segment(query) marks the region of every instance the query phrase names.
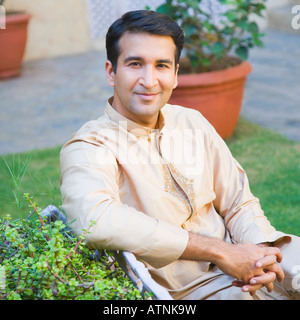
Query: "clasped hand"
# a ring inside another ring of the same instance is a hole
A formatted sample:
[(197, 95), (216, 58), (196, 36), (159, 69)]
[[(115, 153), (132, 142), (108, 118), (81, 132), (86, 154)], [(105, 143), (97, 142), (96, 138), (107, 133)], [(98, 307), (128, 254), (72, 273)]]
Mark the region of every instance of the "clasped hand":
[(234, 263), (230, 263), (231, 273), (237, 279), (231, 283), (235, 286), (241, 287), (242, 291), (249, 292), (252, 296), (258, 290), (265, 286), (270, 293), (274, 288), (274, 282), (277, 278), (277, 281), (282, 282), (284, 278), (284, 273), (279, 264), (282, 260), (282, 255), (279, 248), (249, 244), (242, 244), (240, 245), (234, 245), (235, 249), (231, 252), (230, 256), (236, 258), (230, 261), (235, 261)]

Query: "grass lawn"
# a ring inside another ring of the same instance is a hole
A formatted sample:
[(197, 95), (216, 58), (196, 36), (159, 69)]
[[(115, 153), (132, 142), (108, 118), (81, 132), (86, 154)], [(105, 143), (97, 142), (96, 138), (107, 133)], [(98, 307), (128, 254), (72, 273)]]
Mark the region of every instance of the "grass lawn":
[(240, 120), (234, 134), (227, 143), (231, 151), (235, 157), (241, 164), (246, 171), (250, 182), (252, 193), (260, 199), (261, 205), (266, 215), (274, 227), (281, 231), (294, 234), (300, 236), (300, 144), (292, 141), (270, 130), (258, 126), (242, 120)]
[[(247, 172), (253, 194), (259, 198), (266, 215), (278, 230), (300, 236), (300, 144), (289, 140), (274, 132), (249, 123), (241, 118), (234, 134), (227, 142), (236, 159), (240, 162)], [(31, 152), (4, 156), (0, 161), (0, 217), (10, 213), (14, 218), (27, 216), (30, 211), (22, 196), (24, 192), (28, 192), (43, 209), (49, 204), (53, 204), (59, 207), (61, 203), (61, 197), (59, 189), (59, 152), (61, 147), (41, 150), (35, 150)], [(7, 168), (7, 163), (15, 177), (15, 183)]]
[[(31, 152), (18, 154), (6, 155), (0, 159), (0, 217), (5, 216), (8, 212), (13, 218), (25, 217), (29, 214), (31, 209), (28, 208), (29, 203), (24, 200), (23, 194), (28, 193), (33, 196), (35, 201), (43, 208), (50, 204), (55, 204), (58, 208), (62, 202), (60, 192), (60, 185), (59, 181), (60, 177), (59, 158), (59, 154), (61, 146), (58, 147), (40, 150), (35, 150)], [(7, 167), (7, 163), (10, 167), (12, 172), (15, 176), (15, 184)], [(22, 177), (22, 169), (24, 169), (24, 174)]]

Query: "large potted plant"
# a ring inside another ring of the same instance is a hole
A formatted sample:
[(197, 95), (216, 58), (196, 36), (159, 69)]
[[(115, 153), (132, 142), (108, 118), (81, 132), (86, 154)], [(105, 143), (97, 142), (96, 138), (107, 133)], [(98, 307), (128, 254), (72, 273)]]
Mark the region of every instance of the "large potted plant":
[(208, 1), (194, 0), (164, 0), (166, 1), (155, 10), (161, 13), (166, 14), (179, 23), (185, 32), (186, 40), (180, 64), (178, 86), (174, 91), (169, 102), (197, 109), (207, 118), (224, 139), (230, 137), (233, 132), (238, 119), (242, 102), (245, 81), (247, 76), (251, 71), (251, 65), (247, 61), (249, 48), (263, 45), (258, 25), (253, 19), (258, 16), (262, 17), (262, 12), (265, 8), (265, 0), (212, 0)]
[[(21, 11), (6, 11), (2, 17), (5, 22), (5, 28), (0, 30), (0, 79), (15, 76), (19, 74), (20, 72), (24, 54), (27, 40), (27, 28), (31, 15)], [(0, 6), (2, 7), (4, 0), (0, 0)]]

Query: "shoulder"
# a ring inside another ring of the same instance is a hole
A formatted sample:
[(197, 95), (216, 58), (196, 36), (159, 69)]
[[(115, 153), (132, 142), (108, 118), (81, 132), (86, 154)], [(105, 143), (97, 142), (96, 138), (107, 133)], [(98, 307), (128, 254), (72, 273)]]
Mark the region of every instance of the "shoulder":
[(188, 131), (196, 133), (197, 137), (201, 137), (208, 147), (213, 149), (216, 148), (222, 148), (226, 147), (226, 143), (211, 124), (198, 110), (181, 106), (176, 105), (166, 104), (162, 110), (163, 116), (164, 114), (166, 128), (170, 130), (174, 130), (174, 129), (182, 131), (188, 130)]
[(166, 104), (163, 108), (162, 112), (166, 122), (173, 125), (175, 127), (181, 125), (186, 128), (196, 128), (200, 129), (201, 128), (205, 131), (215, 130), (212, 126), (202, 114), (198, 110), (191, 108), (184, 107), (179, 105)]
[(61, 168), (65, 168), (73, 164), (78, 165), (78, 163), (86, 163), (93, 164), (93, 166), (100, 165), (116, 165), (114, 154), (107, 144), (108, 138), (112, 139), (112, 135), (116, 135), (116, 130), (114, 129), (117, 125), (110, 120), (108, 116), (104, 115), (96, 120), (91, 120), (87, 122), (76, 132), (70, 138), (63, 146), (60, 152), (60, 160)]
[(104, 115), (95, 120), (91, 120), (82, 125), (83, 126), (71, 136), (68, 142), (69, 143), (75, 142), (76, 141), (80, 141), (97, 144), (102, 143), (109, 131), (114, 131), (117, 127), (117, 125), (112, 121), (110, 119), (105, 113)]
[(89, 150), (91, 151), (95, 150), (99, 153), (102, 148), (105, 152), (109, 152), (109, 148), (106, 146), (108, 140), (118, 135), (118, 129), (117, 124), (112, 121), (105, 113), (104, 115), (95, 120), (91, 120), (82, 125), (82, 127), (70, 137), (70, 138), (63, 146), (60, 153), (61, 157), (64, 154), (73, 154), (75, 150), (77, 154), (78, 153)]

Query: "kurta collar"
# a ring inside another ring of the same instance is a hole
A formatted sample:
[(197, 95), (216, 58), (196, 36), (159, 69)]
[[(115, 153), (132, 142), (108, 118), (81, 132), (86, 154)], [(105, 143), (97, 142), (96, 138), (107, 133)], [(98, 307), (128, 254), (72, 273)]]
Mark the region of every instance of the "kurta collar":
[(107, 102), (107, 103), (105, 111), (107, 115), (108, 115), (110, 119), (116, 122), (122, 127), (126, 129), (128, 131), (138, 136), (148, 136), (154, 132), (160, 131), (164, 126), (165, 123), (163, 115), (161, 111), (159, 112), (158, 125), (158, 129), (153, 129), (146, 127), (142, 126), (131, 120), (125, 117), (113, 108), (112, 105), (113, 97), (111, 97)]

